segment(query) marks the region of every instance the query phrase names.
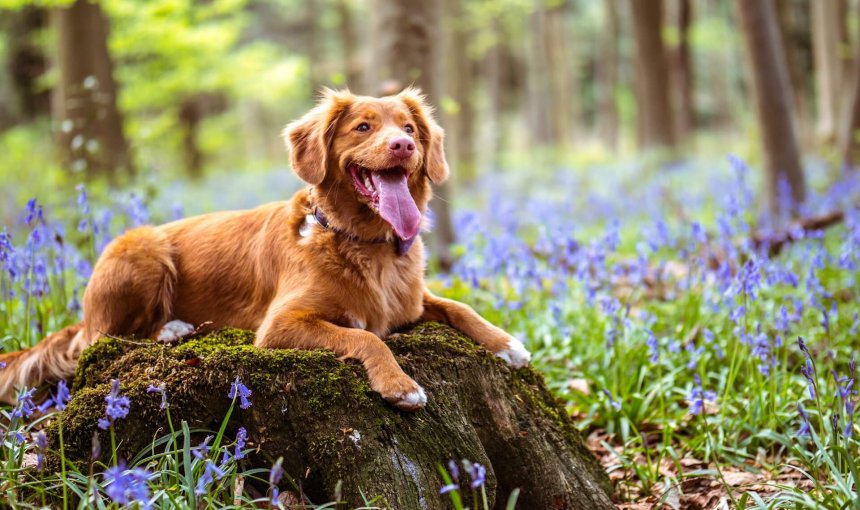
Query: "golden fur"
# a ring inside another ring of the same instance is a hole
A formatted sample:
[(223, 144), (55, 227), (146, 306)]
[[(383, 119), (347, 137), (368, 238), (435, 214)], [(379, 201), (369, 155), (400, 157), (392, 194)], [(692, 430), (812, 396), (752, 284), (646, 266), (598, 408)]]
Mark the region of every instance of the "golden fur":
[[(358, 191), (346, 169), (351, 162), (375, 170), (399, 165), (408, 172), (408, 190), (423, 216), (432, 194), (430, 183), (445, 181), (449, 170), (443, 154), (443, 134), (418, 91), (409, 88), (399, 94), (378, 99), (329, 90), (314, 109), (284, 130), (294, 172), (312, 187), (299, 191), (289, 201), (266, 204), (253, 210), (211, 213), (158, 226), (133, 229), (114, 240), (100, 257), (84, 295), (84, 322), (53, 334), (31, 349), (0, 356), (9, 366), (0, 373), (0, 398), (11, 403), (16, 388), (72, 376), (81, 351), (104, 334), (156, 338), (164, 325), (174, 319), (197, 325), (212, 321), (208, 328), (228, 326), (256, 330), (256, 346), (267, 348), (328, 348), (341, 357), (359, 359), (367, 370), (372, 388), (397, 407), (414, 411), (427, 401), (421, 389), (400, 367), (381, 338), (398, 328), (420, 320), (437, 320), (456, 327), (517, 367), (528, 362), (528, 354), (516, 339), (485, 321), (466, 305), (431, 295), (424, 286), (423, 246), (419, 237), (402, 257), (394, 250), (395, 232)], [(393, 136), (404, 136), (406, 123), (414, 127), (415, 150), (407, 160), (393, 161), (388, 145)], [(328, 217), (329, 229), (306, 221), (317, 207)], [(366, 122), (371, 128), (369, 132), (356, 131), (356, 124)], [(370, 242), (384, 238), (392, 242)]]

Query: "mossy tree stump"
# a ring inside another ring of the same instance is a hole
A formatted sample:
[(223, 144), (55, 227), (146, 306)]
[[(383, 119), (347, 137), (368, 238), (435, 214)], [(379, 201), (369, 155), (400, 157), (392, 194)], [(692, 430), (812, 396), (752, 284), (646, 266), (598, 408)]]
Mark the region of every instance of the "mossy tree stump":
[(487, 466), (486, 485), (492, 508), (503, 508), (510, 491), (521, 488), (518, 509), (610, 509), (608, 478), (586, 448), (564, 410), (546, 388), (540, 375), (530, 368), (513, 370), (453, 329), (433, 323), (425, 323), (386, 339), (405, 371), (427, 390), (428, 407), (412, 414), (396, 410), (370, 389), (360, 363), (339, 361), (328, 351), (264, 350), (253, 347), (253, 332), (227, 329), (171, 347), (105, 338), (84, 352), (73, 384), (74, 396), (62, 417), (68, 459), (86, 459), (90, 454), (93, 434), (99, 432), (102, 444), (109, 444), (109, 435), (97, 429), (112, 377), (122, 381), (122, 393), (132, 399), (129, 417), (114, 422), (120, 457), (130, 459), (168, 428), (159, 394), (145, 392), (149, 385), (164, 385), (174, 425), (185, 419), (192, 428), (218, 429), (231, 403), (227, 393), (237, 375), (253, 391), (251, 408), (234, 410), (227, 430), (230, 435), (243, 425), (258, 452), (241, 461), (265, 468), (281, 456), (285, 470), (314, 502), (330, 501), (338, 481), (342, 481), (342, 497), (350, 508), (361, 503), (361, 494), (384, 497), (383, 507), (402, 509), (449, 509), (447, 498), (437, 495), (442, 482), (436, 467), (450, 459), (466, 458)]

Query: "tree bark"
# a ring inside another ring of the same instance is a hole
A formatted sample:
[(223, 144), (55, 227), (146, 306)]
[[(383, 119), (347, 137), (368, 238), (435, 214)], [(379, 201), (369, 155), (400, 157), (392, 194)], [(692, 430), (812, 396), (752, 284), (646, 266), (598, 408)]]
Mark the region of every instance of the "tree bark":
[(469, 54), (470, 37), (469, 29), (463, 21), (465, 17), (462, 0), (445, 0), (445, 19), (442, 24), (445, 35), (445, 54), (451, 56), (442, 64), (446, 67), (444, 88), (445, 96), (453, 100), (454, 106), (441, 112), (447, 131), (446, 138), (450, 164), (457, 181), (461, 183), (473, 180), (476, 176), (474, 146), (474, 110), (472, 97), (474, 70), (473, 62)]
[(599, 95), (600, 106), (598, 113), (598, 119), (599, 130), (604, 141), (612, 151), (618, 147), (618, 109), (616, 99), (616, 90), (618, 82), (618, 44), (620, 33), (617, 0), (604, 0), (604, 28), (601, 41), (600, 57), (597, 64), (597, 72), (600, 80)]
[(112, 64), (107, 45), (108, 23), (98, 3), (92, 3), (86, 0), (77, 0), (71, 6), (51, 9), (51, 19), (57, 42), (57, 65), (60, 74), (52, 102), (53, 115), (57, 128), (57, 140), (64, 162), (74, 170), (84, 170), (92, 174), (110, 174), (119, 169), (131, 170), (131, 162), (128, 144), (123, 132), (123, 121), (117, 105), (117, 86), (114, 80)]
[(682, 141), (689, 136), (694, 126), (694, 117), (695, 113), (693, 99), (693, 69), (689, 37), (689, 30), (692, 20), (692, 6), (690, 0), (679, 0), (677, 4), (676, 22), (678, 37), (678, 46), (674, 49), (672, 63), (673, 90), (677, 91), (677, 100), (675, 104), (675, 126), (677, 130), (677, 138)]
[[(439, 84), (437, 79), (439, 67), (437, 51), (439, 36), (440, 5), (426, 0), (376, 0), (373, 11), (374, 23), (374, 65), (368, 66), (369, 82), (378, 95), (396, 93), (406, 86), (413, 85), (421, 88), (433, 104), (438, 105), (440, 98)], [(450, 248), (455, 241), (449, 202), (449, 183), (444, 183), (436, 187), (436, 194), (440, 199), (433, 202), (433, 211), (435, 218), (434, 236), (431, 240), (431, 246), (442, 269), (449, 269), (453, 261)]]
[(47, 60), (41, 48), (34, 39), (35, 34), (47, 24), (47, 11), (43, 8), (32, 6), (24, 6), (19, 11), (5, 12), (0, 24), (8, 42), (8, 46), (5, 52), (7, 57), (5, 65), (11, 84), (13, 97), (7, 109), (12, 117), (19, 120), (28, 121), (50, 112), (50, 93), (46, 90), (40, 90), (36, 82), (47, 70)]
[(666, 52), (662, 37), (663, 0), (631, 0), (633, 27), (636, 51), (636, 62), (639, 126), (641, 130), (638, 137), (643, 148), (673, 147), (675, 143), (672, 109), (670, 99), (670, 84)]
[(802, 146), (811, 148), (813, 146), (814, 130), (812, 119), (812, 100), (811, 85), (814, 72), (812, 61), (812, 46), (808, 15), (810, 10), (806, 0), (777, 0), (776, 5), (781, 38), (783, 42), (790, 82), (792, 86), (796, 121), (798, 130), (798, 136)]
[[(227, 396), (232, 381), (238, 376), (252, 391), (250, 409), (235, 408), (226, 429), (231, 438), (239, 426), (247, 428), (249, 444), (259, 449), (243, 461), (248, 468), (271, 466), (272, 460), (282, 457), (285, 471), (307, 497), (318, 503), (332, 500), (337, 482), (342, 482), (342, 500), (352, 507), (362, 504), (361, 490), (368, 498), (382, 496), (381, 508), (441, 510), (450, 505), (438, 492), (443, 483), (436, 468), (448, 460), (466, 458), (487, 467), (486, 485), (490, 508), (504, 509), (507, 497), (516, 487), (521, 489), (517, 507), (532, 509), (611, 510), (609, 480), (585, 445), (562, 405), (549, 393), (540, 375), (531, 368), (513, 370), (454, 330), (434, 323), (425, 323), (386, 339), (404, 369), (424, 387), (429, 398), (426, 409), (407, 414), (388, 406), (369, 386), (360, 363), (339, 361), (328, 351), (268, 350), (253, 348), (254, 333), (227, 329), (203, 338), (187, 340), (174, 348), (105, 338), (83, 353), (73, 386), (73, 398), (61, 417), (67, 460), (88, 462), (93, 434), (99, 433), (101, 444), (111, 444), (107, 433), (96, 428), (113, 377), (122, 381), (121, 393), (131, 398), (130, 415), (113, 423), (120, 457), (128, 459), (152, 442), (154, 430), (169, 430), (160, 395), (145, 392), (149, 384), (163, 385), (175, 425), (185, 420), (191, 428), (218, 429), (232, 401)], [(57, 444), (56, 425), (49, 430), (50, 444)], [(256, 483), (247, 477), (246, 486)]]
[(840, 54), (840, 47), (842, 39), (841, 29), (842, 25), (839, 19), (839, 8), (837, 0), (830, 0), (822, 1), (814, 0), (810, 2), (811, 11), (816, 85), (818, 112), (818, 127), (819, 135), (826, 144), (834, 142), (839, 115), (840, 99), (840, 89), (842, 82), (842, 62)]
[(359, 91), (363, 90), (363, 84), (361, 78), (361, 64), (358, 58), (359, 45), (355, 35), (355, 33), (352, 10), (348, 0), (337, 0), (336, 7), (338, 13), (339, 23), (338, 33), (340, 37), (343, 64), (345, 71), (346, 86), (355, 91)]
[[(852, 80), (850, 88), (845, 94), (850, 98), (841, 121), (841, 127), (839, 135), (839, 153), (841, 157), (842, 163), (847, 169), (855, 169), (860, 161), (860, 142), (858, 142), (858, 132), (860, 132), (860, 52), (855, 59), (854, 67), (852, 71)], [(860, 11), (860, 4), (858, 4), (858, 11)]]
[(752, 2), (744, 0), (736, 0), (736, 7), (740, 20), (748, 61), (747, 70), (750, 75), (756, 103), (758, 122), (763, 144), (767, 192), (772, 210), (777, 211), (781, 208), (780, 183), (784, 178), (791, 190), (792, 210), (805, 199), (806, 187), (792, 113), (792, 92), (778, 27), (773, 0), (759, 0)]

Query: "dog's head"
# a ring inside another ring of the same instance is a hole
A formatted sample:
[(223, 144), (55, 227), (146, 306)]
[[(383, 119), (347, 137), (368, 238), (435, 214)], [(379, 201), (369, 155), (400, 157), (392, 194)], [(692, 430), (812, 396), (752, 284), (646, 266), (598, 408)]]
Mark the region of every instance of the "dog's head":
[(303, 117), (287, 126), (284, 133), (290, 152), (292, 168), (302, 180), (318, 189), (316, 196), (328, 202), (324, 213), (337, 217), (342, 227), (369, 233), (376, 229), (392, 229), (401, 240), (410, 240), (418, 234), (422, 217), (432, 193), (428, 182), (441, 183), (447, 178), (449, 170), (443, 151), (443, 131), (434, 120), (424, 98), (417, 89), (409, 88), (396, 95), (379, 98), (356, 96), (346, 91), (326, 90), (319, 104)]

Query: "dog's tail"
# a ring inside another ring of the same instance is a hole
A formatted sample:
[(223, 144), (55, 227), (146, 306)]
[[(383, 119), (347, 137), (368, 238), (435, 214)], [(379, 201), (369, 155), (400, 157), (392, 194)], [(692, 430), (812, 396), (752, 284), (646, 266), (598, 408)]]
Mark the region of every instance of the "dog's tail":
[(5, 363), (5, 368), (0, 369), (0, 401), (11, 404), (15, 404), (18, 389), (25, 386), (30, 387), (37, 386), (49, 380), (57, 380), (69, 377), (74, 374), (83, 343), (83, 323), (78, 323), (49, 335), (36, 345), (30, 348), (15, 352), (0, 354), (0, 362)]

